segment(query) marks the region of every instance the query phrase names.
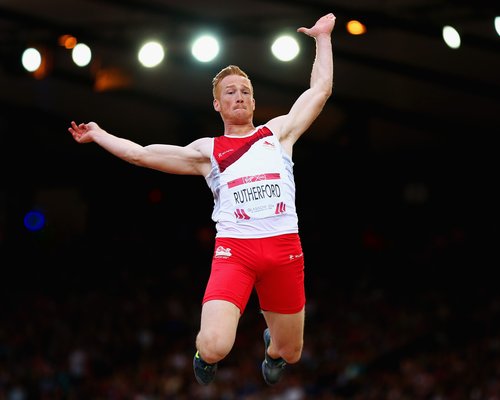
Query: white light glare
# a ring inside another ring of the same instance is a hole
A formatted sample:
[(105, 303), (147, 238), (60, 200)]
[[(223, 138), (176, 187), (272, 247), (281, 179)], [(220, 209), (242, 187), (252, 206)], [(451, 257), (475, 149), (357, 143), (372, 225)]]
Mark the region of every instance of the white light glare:
[(77, 66), (82, 67), (87, 66), (90, 62), (92, 57), (91, 50), (87, 45), (83, 43), (79, 43), (73, 48), (72, 53), (72, 57), (73, 61)]
[(285, 62), (290, 61), (298, 55), (299, 51), (299, 46), (297, 42), (292, 36), (284, 35), (275, 40), (271, 48), (273, 55), (280, 60)]
[(496, 16), (494, 21), (495, 29), (498, 35), (500, 36), (500, 16)]
[(444, 26), (442, 31), (442, 35), (445, 42), (450, 48), (455, 49), (459, 48), (461, 44), (461, 40), (460, 35), (456, 29), (450, 26)]
[(37, 49), (33, 48), (28, 48), (23, 52), (22, 57), (22, 64), (25, 69), (30, 72), (34, 72), (35, 71), (40, 67), (42, 59), (41, 58), (41, 54)]
[(165, 54), (163, 47), (159, 42), (152, 41), (143, 45), (139, 51), (138, 55), (138, 59), (144, 67), (150, 68), (154, 67), (158, 65), (163, 61)]
[(195, 40), (192, 46), (191, 50), (192, 54), (198, 61), (203, 62), (207, 62), (211, 61), (218, 55), (219, 51), (219, 44), (217, 40), (212, 36), (208, 35), (204, 35)]

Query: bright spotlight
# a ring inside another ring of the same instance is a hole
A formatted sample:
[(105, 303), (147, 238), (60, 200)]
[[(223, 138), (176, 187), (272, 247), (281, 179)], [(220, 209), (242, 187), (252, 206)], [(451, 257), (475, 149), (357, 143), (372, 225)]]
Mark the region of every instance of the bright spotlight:
[(40, 66), (42, 62), (42, 58), (41, 54), (37, 49), (33, 48), (28, 48), (23, 52), (22, 57), (22, 64), (25, 69), (30, 72), (33, 72), (37, 70)]
[(456, 29), (451, 26), (445, 26), (442, 31), (442, 35), (445, 42), (450, 48), (455, 49), (459, 48), (461, 44), (461, 40), (460, 35)]
[(293, 59), (298, 55), (299, 51), (299, 46), (297, 41), (293, 37), (286, 35), (284, 35), (275, 40), (271, 48), (273, 55), (280, 60), (285, 62), (289, 61)]
[(80, 44), (76, 44), (72, 51), (72, 58), (75, 64), (80, 67), (83, 67), (89, 64), (91, 60), (92, 56), (91, 49), (87, 45), (83, 43), (78, 43)]
[(218, 55), (219, 51), (219, 44), (217, 40), (212, 36), (208, 35), (204, 35), (195, 40), (192, 46), (191, 50), (192, 54), (198, 61), (203, 62), (207, 62), (211, 61)]
[(138, 58), (142, 65), (148, 68), (154, 67), (158, 65), (163, 61), (165, 54), (163, 47), (159, 42), (152, 41), (143, 45), (139, 51)]

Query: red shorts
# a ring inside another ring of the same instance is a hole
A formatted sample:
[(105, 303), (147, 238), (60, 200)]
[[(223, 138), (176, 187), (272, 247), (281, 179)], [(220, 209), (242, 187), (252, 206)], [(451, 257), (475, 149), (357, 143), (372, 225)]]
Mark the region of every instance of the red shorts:
[(211, 272), (205, 292), (203, 303), (210, 300), (226, 300), (236, 305), (242, 315), (247, 304), (252, 291), (255, 286), (261, 310), (287, 314), (298, 313), (305, 306), (304, 269), (304, 259), (299, 234), (285, 234), (274, 237), (253, 239), (223, 238), (216, 238), (214, 255), (212, 261)]

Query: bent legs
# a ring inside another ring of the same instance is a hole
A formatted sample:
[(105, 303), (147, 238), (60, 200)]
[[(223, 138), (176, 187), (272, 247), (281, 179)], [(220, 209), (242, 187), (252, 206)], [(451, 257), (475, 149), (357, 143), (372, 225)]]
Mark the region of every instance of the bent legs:
[(302, 353), (304, 329), (305, 310), (303, 309), (296, 314), (283, 314), (267, 311), (263, 311), (264, 317), (270, 332), (271, 340), (270, 344), (267, 350), (268, 355), (274, 359), (283, 358), (289, 365), (299, 361)]
[(203, 304), (201, 315), (201, 327), (196, 339), (196, 347), (204, 361), (211, 364), (218, 362), (228, 355), (234, 344), (236, 335), (237, 328), (240, 317), (240, 311), (238, 307), (228, 301), (220, 300), (210, 300)]

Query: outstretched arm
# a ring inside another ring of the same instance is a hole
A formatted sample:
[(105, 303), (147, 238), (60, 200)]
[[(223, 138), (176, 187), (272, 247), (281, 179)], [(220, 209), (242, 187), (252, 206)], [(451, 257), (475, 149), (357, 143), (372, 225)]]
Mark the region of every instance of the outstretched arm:
[(318, 116), (332, 93), (333, 85), (333, 58), (331, 36), (335, 23), (336, 17), (331, 13), (319, 18), (312, 28), (300, 27), (297, 31), (305, 34), (315, 39), (316, 49), (316, 55), (313, 63), (310, 81), (310, 86), (295, 102), (287, 115), (278, 117), (269, 122), (270, 128), (279, 135), (282, 145), (291, 153), (293, 145), (298, 139), (310, 126)]
[(199, 139), (186, 146), (166, 145), (157, 144), (146, 146), (142, 146), (127, 139), (121, 138), (113, 135), (100, 128), (98, 124), (94, 122), (76, 124), (73, 120), (68, 130), (78, 143), (87, 143), (94, 142), (112, 154), (132, 164), (153, 169), (172, 174), (199, 175), (205, 175), (209, 172), (210, 164), (210, 138), (205, 138)]

